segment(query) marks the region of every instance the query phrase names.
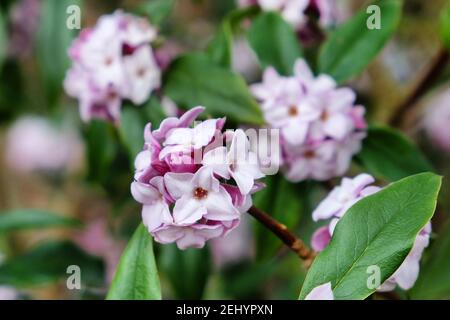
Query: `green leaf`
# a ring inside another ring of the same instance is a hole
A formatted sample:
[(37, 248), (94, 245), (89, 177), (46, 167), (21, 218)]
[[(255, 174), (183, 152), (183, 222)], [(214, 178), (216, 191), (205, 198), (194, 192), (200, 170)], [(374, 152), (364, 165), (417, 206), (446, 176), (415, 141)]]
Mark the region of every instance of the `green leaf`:
[(412, 299), (450, 299), (450, 275), (447, 270), (450, 270), (450, 224), (447, 224), (445, 228), (441, 231), (432, 246), (430, 251), (431, 251), (425, 262), (421, 267), (419, 277), (415, 285), (409, 292)]
[(144, 136), (143, 138), (145, 123), (145, 119), (143, 119), (141, 110), (139, 110), (135, 107), (125, 107), (122, 111), (121, 116), (119, 132), (122, 139), (128, 151), (130, 161), (134, 162), (136, 155), (143, 149), (144, 141)]
[(219, 29), (218, 33), (208, 46), (207, 52), (211, 59), (213, 61), (219, 65), (224, 66), (222, 67), (230, 68), (232, 63), (233, 34), (232, 31), (231, 26), (228, 20), (225, 20), (221, 25)]
[(144, 114), (144, 119), (145, 117), (147, 123), (150, 122), (151, 124), (152, 130), (153, 130), (159, 127), (160, 123), (167, 117), (167, 115), (163, 108), (161, 103), (162, 103), (154, 94), (147, 103), (143, 106)]
[(33, 209), (17, 209), (0, 214), (0, 233), (20, 230), (49, 228), (56, 227), (78, 227), (82, 225), (78, 220), (71, 218), (44, 211)]
[(378, 192), (359, 201), (349, 209), (337, 225), (330, 243), (326, 249), (317, 256), (307, 275), (300, 296), (302, 300), (315, 287), (324, 283), (331, 282), (335, 299), (364, 299), (377, 290), (368, 288), (367, 283), (368, 278), (367, 267), (374, 265), (380, 267), (381, 279), (381, 284), (392, 275), (399, 267), (413, 246), (416, 236), (431, 218), (434, 212), (441, 183), (441, 177), (431, 173), (424, 173), (408, 177), (392, 184)]
[(214, 63), (205, 55), (196, 53), (185, 55), (175, 60), (169, 69), (166, 74), (164, 92), (179, 105), (190, 108), (200, 105), (204, 106), (209, 113), (215, 117), (221, 117), (226, 116), (230, 119), (240, 123), (263, 124), (264, 122), (261, 111), (255, 100), (251, 95), (245, 82), (240, 76)]
[(368, 20), (371, 14), (366, 13), (366, 6), (356, 15), (333, 31), (323, 45), (320, 52), (319, 59), (319, 72), (331, 75), (337, 82), (341, 83), (360, 73), (381, 50), (397, 28), (401, 17), (402, 1), (398, 0), (381, 0), (373, 3), (380, 7), (381, 28), (370, 30), (367, 25)]
[(356, 159), (373, 175), (384, 178), (390, 181), (395, 181), (410, 175), (422, 172), (433, 170), (431, 165), (413, 143), (397, 130), (381, 126), (371, 126), (368, 131), (368, 136), (363, 142), (363, 147), (361, 152), (357, 155)]
[(10, 285), (16, 287), (24, 287), (45, 285), (68, 277), (67, 268), (72, 265), (76, 265), (80, 267), (81, 271), (81, 281), (87, 285), (94, 286), (101, 286), (104, 282), (105, 271), (103, 263), (101, 259), (86, 254), (79, 248), (70, 242), (65, 241), (63, 242), (49, 242), (42, 244), (19, 256), (10, 259), (0, 266), (0, 284), (5, 285)]
[(159, 258), (160, 268), (161, 272), (165, 274), (169, 280), (171, 284), (177, 299), (201, 299), (208, 279), (211, 272), (211, 263), (208, 248), (198, 249), (192, 248), (194, 249), (181, 250), (177, 248), (175, 244), (170, 245), (163, 245), (161, 248), (161, 254)]
[(440, 34), (442, 41), (442, 42), (447, 49), (450, 50), (450, 3), (443, 8), (441, 13), (440, 28)]
[(107, 296), (107, 300), (154, 300), (161, 299), (161, 294), (160, 283), (154, 257), (152, 239), (144, 225), (140, 224), (127, 246), (121, 258), (112, 283)]
[(117, 153), (117, 148), (114, 133), (114, 126), (102, 120), (94, 119), (87, 126), (86, 134), (87, 148), (87, 157), (89, 167), (88, 178), (92, 181), (101, 181), (107, 177), (111, 165)]
[(153, 25), (160, 25), (167, 17), (170, 13), (175, 2), (175, 0), (153, 0), (149, 1), (146, 1), (133, 10), (138, 14), (148, 16), (150, 20)]
[(251, 46), (255, 52), (263, 68), (273, 66), (280, 74), (289, 75), (293, 73), (293, 67), (296, 60), (303, 55), (299, 43), (299, 41), (292, 27), (278, 14), (274, 12), (266, 12), (257, 17), (248, 31), (247, 37)]
[(69, 6), (74, 5), (81, 6), (81, 0), (61, 0), (57, 1), (51, 0), (43, 0), (41, 3), (41, 14), (42, 18), (40, 22), (37, 37), (37, 45), (36, 47), (38, 60), (47, 93), (51, 104), (55, 103), (58, 96), (62, 90), (62, 85), (65, 74), (70, 65), (70, 61), (67, 52), (70, 45), (76, 34), (77, 30), (70, 30), (66, 25), (66, 21), (68, 17), (66, 11)]
[[(304, 210), (305, 200), (303, 196), (305, 192), (304, 188), (305, 184), (297, 185), (289, 182), (280, 175), (268, 176), (265, 181), (266, 187), (254, 195), (254, 205), (260, 209), (270, 214), (276, 220), (286, 225), (287, 229), (294, 229), (298, 224)], [(262, 259), (271, 259), (277, 251), (283, 244), (279, 239), (258, 223), (257, 222), (256, 227), (257, 256)]]
[(239, 25), (242, 19), (251, 17), (258, 11), (256, 6), (252, 6), (250, 7), (237, 9), (230, 12), (223, 20), (220, 26), (217, 34), (209, 44), (207, 49), (207, 53), (211, 59), (213, 61), (219, 65), (224, 66), (222, 67), (230, 68), (232, 64), (233, 36), (233, 32)]

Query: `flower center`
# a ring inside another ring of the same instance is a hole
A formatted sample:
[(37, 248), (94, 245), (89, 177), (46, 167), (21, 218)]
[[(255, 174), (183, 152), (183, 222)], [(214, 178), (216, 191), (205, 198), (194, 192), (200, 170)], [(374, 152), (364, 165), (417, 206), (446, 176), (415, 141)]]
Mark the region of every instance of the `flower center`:
[(325, 111), (323, 111), (320, 117), (320, 120), (323, 121), (327, 121), (327, 120), (329, 116), (327, 112)]
[(310, 159), (315, 157), (315, 152), (312, 150), (308, 150), (310, 151), (306, 151), (303, 155), (306, 159)]
[(288, 113), (290, 117), (294, 117), (298, 116), (298, 110), (296, 106), (294, 105), (293, 105), (289, 107)]
[(206, 198), (208, 194), (208, 191), (200, 187), (198, 187), (194, 190), (193, 194), (194, 198), (198, 199), (199, 200)]
[(104, 62), (106, 66), (110, 66), (113, 62), (113, 58), (111, 57), (107, 57)]
[(144, 68), (139, 68), (137, 71), (137, 76), (141, 78), (145, 76), (144, 75), (146, 74), (146, 69)]

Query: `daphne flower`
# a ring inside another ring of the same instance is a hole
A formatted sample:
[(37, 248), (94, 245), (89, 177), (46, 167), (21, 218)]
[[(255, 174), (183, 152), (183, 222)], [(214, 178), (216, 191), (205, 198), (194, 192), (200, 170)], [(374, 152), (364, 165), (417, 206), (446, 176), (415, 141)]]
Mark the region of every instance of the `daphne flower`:
[[(376, 180), (368, 174), (361, 174), (352, 179), (348, 178), (343, 178), (341, 185), (334, 188), (330, 193), (318, 206), (313, 212), (313, 221), (321, 220), (332, 219), (328, 226), (321, 227), (314, 233), (311, 240), (311, 244), (314, 250), (321, 251), (325, 249), (331, 239), (337, 224), (350, 207), (363, 198), (378, 192), (382, 188), (370, 185)], [(392, 276), (383, 283), (378, 291), (392, 291), (398, 285), (405, 290), (412, 288), (418, 276), (420, 267), (420, 262), (424, 249), (428, 246), (431, 229), (431, 224), (429, 221), (416, 238), (413, 247), (401, 265)]]
[(311, 290), (311, 291), (305, 298), (305, 300), (334, 300), (334, 296), (332, 290), (331, 283), (329, 282), (322, 285), (318, 286)]
[(296, 182), (308, 179), (325, 180), (344, 174), (351, 162), (352, 157), (360, 150), (362, 140), (365, 136), (366, 123), (363, 117), (364, 113), (364, 107), (355, 105), (356, 94), (349, 88), (337, 88), (334, 80), (327, 75), (314, 76), (304, 60), (298, 59), (294, 65), (294, 76), (288, 77), (280, 76), (272, 67), (267, 68), (263, 76), (263, 82), (252, 86), (252, 91), (255, 97), (260, 101), (267, 124), (271, 128), (280, 129), (281, 145), (285, 173), (289, 180)]
[(134, 198), (139, 202), (144, 205), (142, 212), (142, 217), (144, 225), (150, 230), (154, 230), (164, 223), (171, 223), (173, 220), (170, 214), (169, 207), (167, 203), (169, 197), (165, 190), (165, 188), (162, 177), (156, 176), (150, 180), (150, 184), (146, 184), (136, 181), (131, 184), (131, 192)]
[(221, 119), (209, 119), (197, 125), (193, 128), (173, 128), (168, 134), (164, 143), (165, 149), (164, 147), (160, 154), (160, 159), (165, 158), (168, 154), (175, 153), (187, 153), (193, 150), (197, 150), (208, 145), (214, 137), (217, 128)]
[[(176, 242), (179, 248), (202, 247), (208, 239), (224, 236), (238, 225), (241, 213), (246, 212), (252, 203), (251, 195), (262, 187), (255, 179), (262, 177), (255, 154), (250, 151), (248, 139), (241, 131), (235, 132), (232, 145), (236, 153), (227, 153), (226, 148), (222, 146), (228, 135), (221, 132), (225, 119), (210, 119), (197, 124), (193, 128), (191, 125), (204, 108), (199, 106), (187, 112), (179, 118), (173, 117), (165, 119), (157, 130), (151, 131), (151, 124), (147, 125), (144, 135), (145, 141), (144, 148), (135, 159), (135, 180), (130, 187), (134, 198), (143, 205), (142, 215), (144, 224), (157, 241), (163, 243)], [(221, 154), (223, 156), (214, 158), (220, 162), (210, 163), (210, 155)], [(229, 159), (233, 164), (225, 162)]]
[(101, 118), (115, 123), (119, 120), (122, 100), (129, 99), (135, 104), (142, 104), (148, 99), (152, 91), (160, 85), (161, 71), (156, 63), (150, 42), (156, 38), (156, 30), (145, 19), (126, 14), (118, 10), (114, 14), (102, 16), (93, 28), (84, 29), (68, 51), (73, 63), (72, 67), (67, 73), (64, 85), (67, 93), (80, 101), (81, 114), (84, 121), (88, 121), (93, 118)]
[(125, 56), (123, 59), (124, 69), (126, 81), (125, 81), (129, 86), (127, 95), (133, 103), (139, 105), (145, 102), (148, 98), (149, 94), (153, 89), (158, 87), (160, 83), (160, 73), (153, 70), (158, 70), (158, 67), (152, 53), (152, 50), (150, 46), (144, 46), (136, 49), (132, 55)]
[(211, 167), (214, 172), (220, 176), (227, 179), (233, 178), (236, 182), (242, 195), (249, 194), (254, 184), (255, 180), (263, 177), (264, 176), (260, 169), (256, 153), (250, 151), (250, 145), (245, 133), (241, 130), (236, 130), (233, 136), (229, 152), (226, 147), (219, 147), (205, 154), (203, 161), (203, 165)]
[(181, 225), (191, 224), (203, 218), (210, 220), (230, 221), (239, 218), (239, 211), (233, 206), (231, 198), (225, 189), (213, 175), (212, 171), (208, 167), (203, 167), (194, 174), (190, 173), (167, 173), (164, 177), (164, 182), (169, 193), (175, 200), (175, 204), (173, 212), (174, 222)]
[(278, 11), (288, 23), (289, 23), (297, 30), (299, 30), (306, 27), (308, 20), (306, 12), (309, 8), (318, 13), (320, 23), (323, 26), (329, 26), (336, 20), (334, 15), (336, 7), (335, 8), (334, 0), (238, 0), (239, 6), (244, 7), (254, 5), (259, 5), (263, 11)]
[(375, 182), (374, 178), (368, 174), (361, 174), (352, 179), (344, 177), (342, 180), (341, 185), (334, 188), (330, 193), (319, 205), (312, 213), (313, 219), (315, 221), (336, 217), (341, 218), (350, 207), (365, 196), (372, 194), (380, 190), (378, 187), (370, 187), (369, 185)]
[(206, 241), (226, 235), (228, 231), (234, 229), (237, 225), (237, 220), (229, 223), (222, 223), (211, 221), (200, 221), (190, 226), (182, 226), (174, 224), (172, 225), (165, 225), (153, 232), (156, 241), (165, 244), (176, 242), (179, 249), (185, 250), (190, 247), (197, 248), (202, 248)]

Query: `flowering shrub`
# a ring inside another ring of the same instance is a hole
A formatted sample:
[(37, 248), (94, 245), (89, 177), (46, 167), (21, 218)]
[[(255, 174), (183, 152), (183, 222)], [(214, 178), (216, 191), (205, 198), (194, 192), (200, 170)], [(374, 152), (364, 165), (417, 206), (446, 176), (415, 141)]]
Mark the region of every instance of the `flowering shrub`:
[[(345, 299), (450, 299), (448, 208), (449, 110), (447, 89), (450, 40), (450, 9), (424, 1), (380, 0), (371, 2), (320, 0), (255, 0), (197, 1), (151, 0), (140, 1), (19, 0), (0, 3), (0, 149), (0, 252), (0, 299), (258, 299), (340, 300)], [(434, 19), (441, 10), (439, 38)]]

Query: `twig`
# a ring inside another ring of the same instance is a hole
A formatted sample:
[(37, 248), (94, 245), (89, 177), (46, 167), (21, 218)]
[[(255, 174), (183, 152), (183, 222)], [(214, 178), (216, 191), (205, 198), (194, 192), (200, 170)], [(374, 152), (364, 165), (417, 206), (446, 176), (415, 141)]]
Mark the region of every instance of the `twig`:
[(428, 70), (412, 92), (410, 96), (396, 109), (395, 113), (389, 122), (391, 126), (396, 127), (400, 127), (405, 117), (410, 110), (419, 99), (433, 84), (436, 79), (444, 69), (450, 57), (449, 52), (442, 47)]
[(373, 294), (376, 296), (381, 297), (386, 300), (402, 300), (400, 296), (394, 291), (389, 291), (391, 292), (377, 292)]
[(288, 230), (286, 226), (280, 223), (274, 219), (266, 213), (259, 209), (253, 206), (247, 212), (260, 222), (267, 228), (271, 231), (287, 246), (293, 251), (302, 259), (304, 260), (306, 266), (309, 267), (316, 255), (314, 251), (307, 247), (304, 242), (295, 236), (292, 232)]

